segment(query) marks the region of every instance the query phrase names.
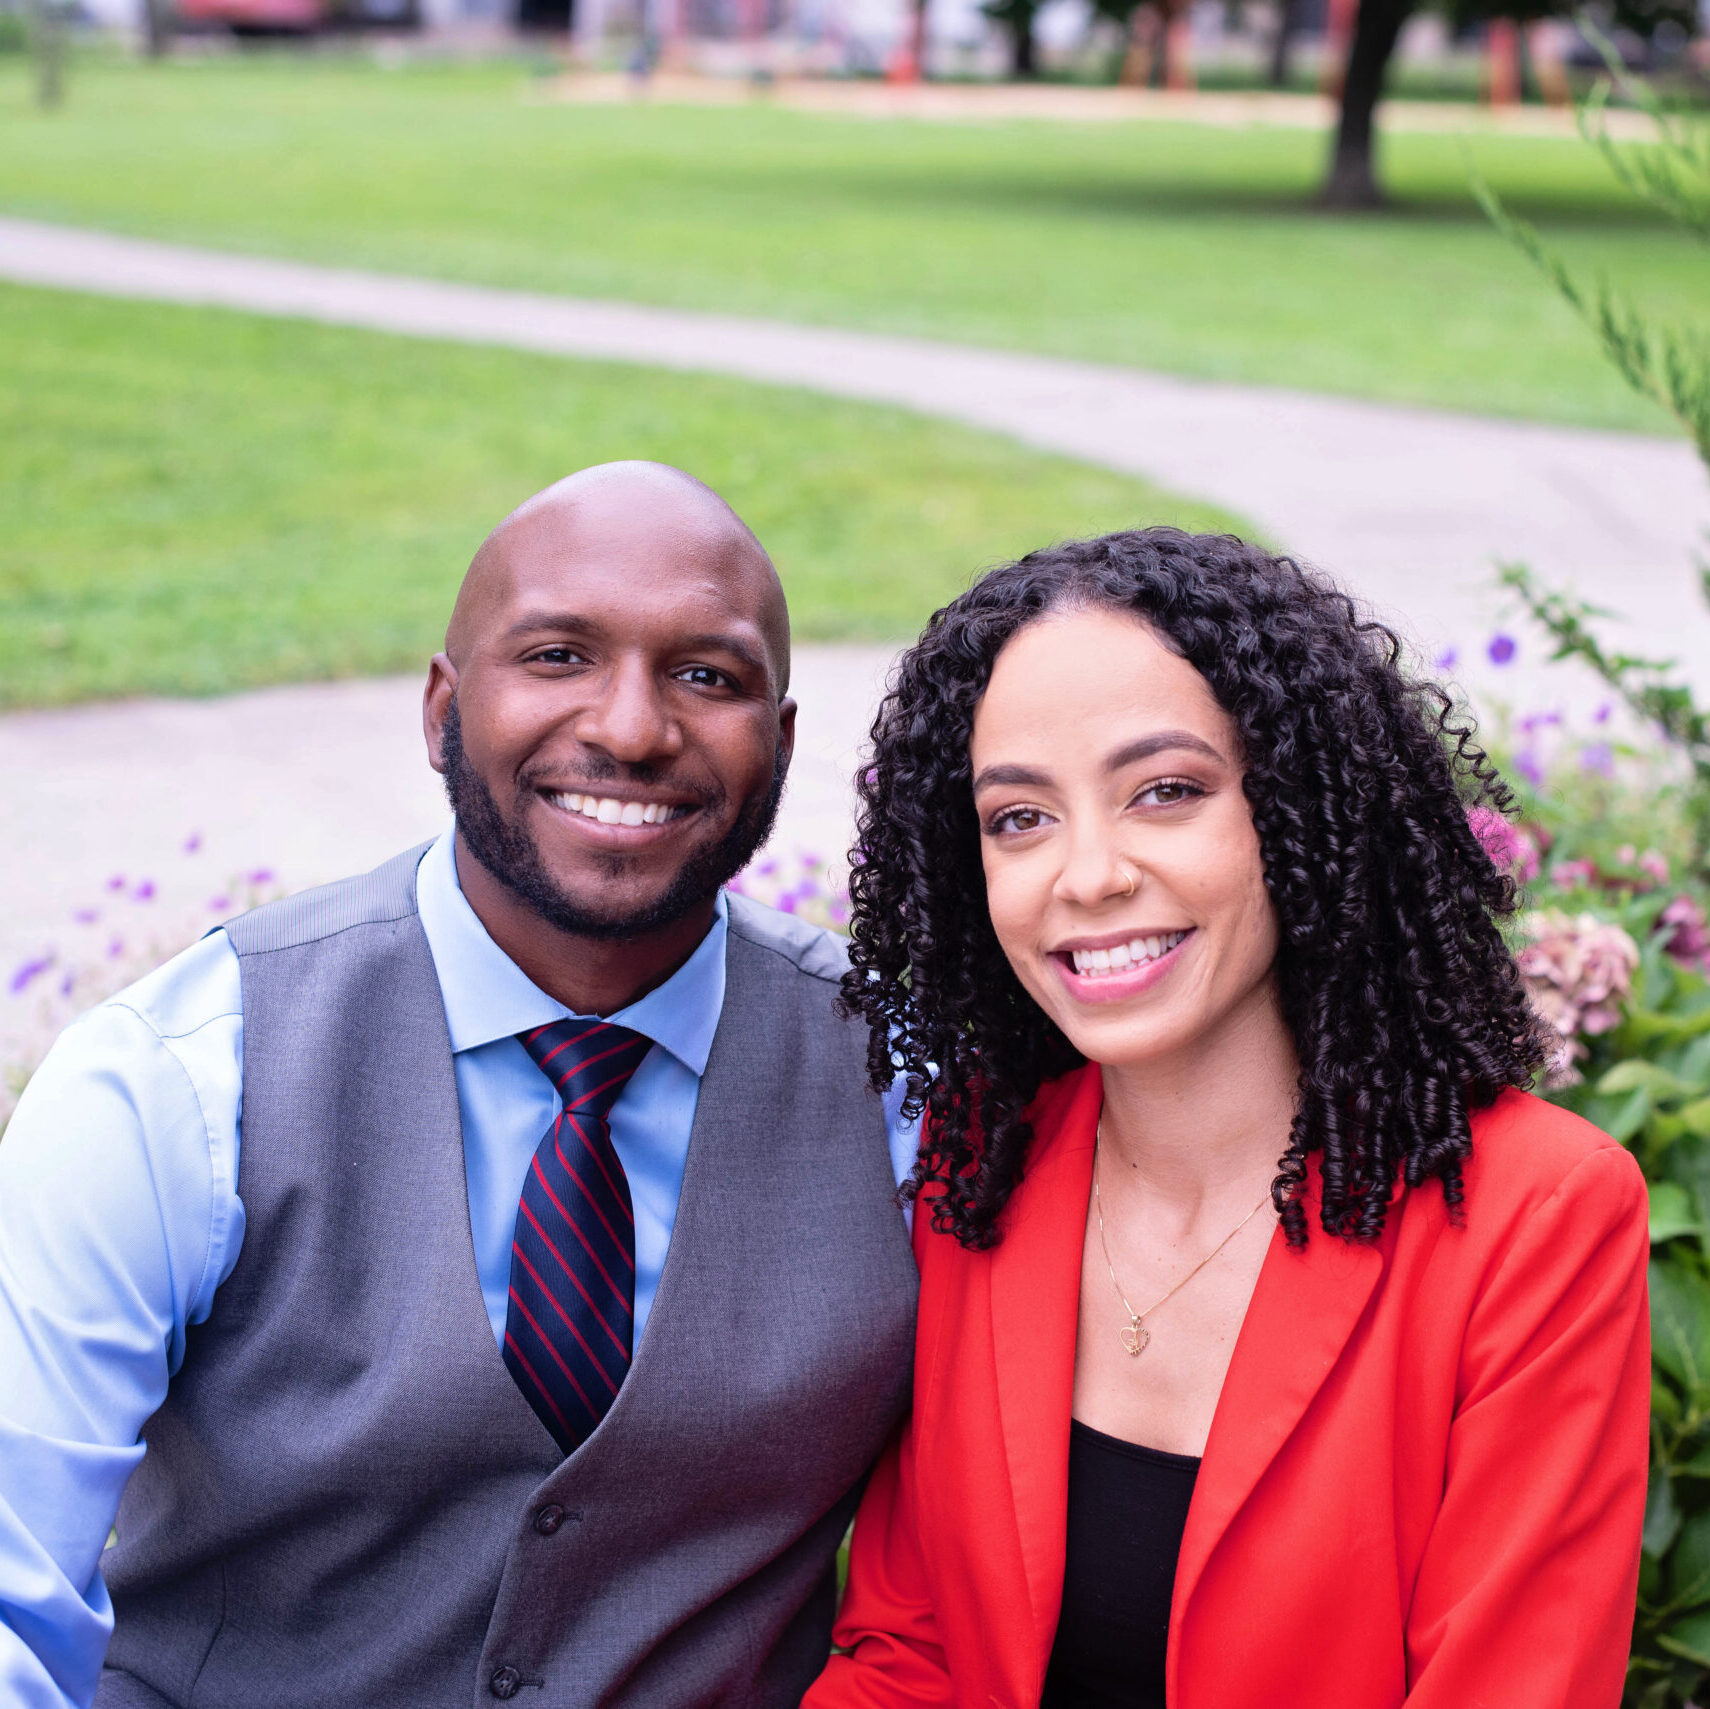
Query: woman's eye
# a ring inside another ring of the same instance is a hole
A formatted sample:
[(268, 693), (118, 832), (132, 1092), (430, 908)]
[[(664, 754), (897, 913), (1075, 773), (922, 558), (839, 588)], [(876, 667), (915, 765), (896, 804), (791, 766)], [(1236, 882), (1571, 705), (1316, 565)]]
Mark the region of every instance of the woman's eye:
[(1146, 787), (1135, 798), (1138, 803), (1150, 801), (1153, 805), (1169, 807), (1202, 796), (1205, 792), (1200, 786), (1185, 779), (1164, 779)]
[(1025, 807), (1019, 807), (1000, 811), (988, 823), (988, 834), (995, 835), (1024, 833), (1036, 829), (1046, 821), (1048, 816), (1040, 809)]

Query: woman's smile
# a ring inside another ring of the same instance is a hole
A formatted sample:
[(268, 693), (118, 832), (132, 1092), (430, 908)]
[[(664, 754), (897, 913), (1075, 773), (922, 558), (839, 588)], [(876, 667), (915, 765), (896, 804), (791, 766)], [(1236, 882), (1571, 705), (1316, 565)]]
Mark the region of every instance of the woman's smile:
[(1055, 965), (1069, 995), (1078, 1002), (1097, 1003), (1120, 1002), (1156, 986), (1170, 974), (1186, 950), (1194, 929), (1177, 927), (1084, 941), (1047, 952), (1048, 959)]

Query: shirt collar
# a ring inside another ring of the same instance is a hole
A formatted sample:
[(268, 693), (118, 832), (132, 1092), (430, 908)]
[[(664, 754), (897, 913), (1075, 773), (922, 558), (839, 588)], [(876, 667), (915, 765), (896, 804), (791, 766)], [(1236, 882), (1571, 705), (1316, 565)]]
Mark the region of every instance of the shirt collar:
[[(439, 978), (453, 1053), (461, 1053), (538, 1026), (569, 1017), (572, 1013), (534, 984), (491, 938), (461, 890), (456, 871), (453, 825), (430, 846), (417, 869), (418, 913)], [(685, 963), (670, 978), (625, 1009), (605, 1018), (635, 1030), (665, 1049), (698, 1076), (703, 1075), (724, 999), (728, 906), (721, 891), (711, 928)]]

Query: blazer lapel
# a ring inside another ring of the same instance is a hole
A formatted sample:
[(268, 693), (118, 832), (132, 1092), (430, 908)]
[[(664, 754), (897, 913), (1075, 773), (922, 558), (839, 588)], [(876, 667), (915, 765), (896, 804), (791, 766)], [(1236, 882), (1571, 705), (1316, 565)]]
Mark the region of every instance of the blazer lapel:
[[(1351, 1338), (1384, 1266), (1385, 1243), (1359, 1245), (1325, 1233), (1316, 1224), (1316, 1203), (1308, 1202), (1311, 1235), (1304, 1252), (1289, 1247), (1280, 1228), (1275, 1232), (1244, 1320), (1214, 1416), (1178, 1560), (1173, 1602), (1172, 1639), (1179, 1628), (1204, 1568), (1225, 1531), (1299, 1423)], [(1179, 1646), (1172, 1640), (1169, 1651), (1172, 1703), (1179, 1700), (1173, 1671)], [(1398, 1219), (1404, 1200), (1392, 1208), (1391, 1225)]]
[(1097, 1068), (1089, 1066), (1058, 1085), (1059, 1103), (1039, 1110), (1036, 1121), (1037, 1151), (1004, 1219), (1003, 1238), (992, 1255), (990, 1293), (1001, 1424), (1027, 1591), (1036, 1632), (1037, 1676), (1014, 1683), (1023, 1699), (1038, 1692), (1059, 1614), (1066, 1534), (1068, 1445), (1078, 1318), (1081, 1260), (1102, 1083)]

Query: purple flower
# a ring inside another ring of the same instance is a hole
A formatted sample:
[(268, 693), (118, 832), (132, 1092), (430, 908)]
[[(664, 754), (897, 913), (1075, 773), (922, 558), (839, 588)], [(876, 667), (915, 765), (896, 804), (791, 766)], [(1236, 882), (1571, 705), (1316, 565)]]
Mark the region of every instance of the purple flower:
[(114, 936), (108, 944), (106, 954), (109, 959), (116, 959), (123, 955), (125, 948), (123, 937)]
[(108, 891), (115, 892), (124, 890), (126, 882), (125, 877), (121, 874), (115, 874), (108, 879), (105, 886)]
[(1590, 774), (1608, 778), (1613, 776), (1615, 767), (1613, 749), (1608, 742), (1590, 743), (1581, 749), (1579, 763), (1582, 770)]
[(182, 852), (187, 855), (195, 854), (201, 849), (203, 840), (201, 833), (193, 833), (185, 841), (182, 846)]
[(1454, 670), (1458, 662), (1458, 652), (1455, 647), (1451, 646), (1442, 650), (1433, 661), (1435, 669), (1446, 672)]
[(100, 909), (89, 907), (75, 909), (71, 917), (75, 923), (86, 925), (95, 923), (100, 917)]
[(132, 899), (139, 902), (147, 902), (153, 900), (156, 894), (156, 887), (153, 881), (145, 879), (138, 884), (132, 892)]
[(1514, 760), (1515, 768), (1527, 782), (1535, 788), (1541, 787), (1545, 780), (1545, 771), (1536, 753), (1528, 749), (1517, 754)]
[(1508, 665), (1514, 658), (1518, 652), (1517, 644), (1512, 637), (1504, 633), (1498, 633), (1492, 637), (1488, 645), (1487, 653), (1491, 663), (1500, 667)]
[(208, 905), (209, 911), (220, 912), (226, 912), (230, 910), (232, 903), (229, 897), (222, 895), (210, 899)]
[(261, 868), (250, 872), (247, 876), (247, 882), (253, 885), (259, 885), (271, 882), (275, 875), (271, 869)]
[(47, 955), (26, 960), (15, 969), (9, 981), (9, 993), (14, 996), (21, 994), (32, 983), (54, 965), (55, 953), (50, 951)]
[(1665, 953), (1676, 960), (1710, 971), (1710, 933), (1703, 908), (1691, 897), (1682, 894), (1670, 901), (1661, 912), (1658, 922), (1659, 928), (1669, 928), (1669, 935), (1664, 944)]
[(59, 993), (62, 998), (69, 998), (75, 989), (76, 977), (74, 973), (67, 972), (60, 983)]
[(1612, 703), (1608, 701), (1600, 703), (1593, 715), (1593, 722), (1599, 725), (1607, 724), (1612, 712)]

